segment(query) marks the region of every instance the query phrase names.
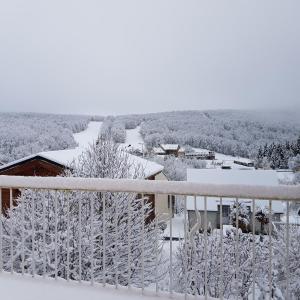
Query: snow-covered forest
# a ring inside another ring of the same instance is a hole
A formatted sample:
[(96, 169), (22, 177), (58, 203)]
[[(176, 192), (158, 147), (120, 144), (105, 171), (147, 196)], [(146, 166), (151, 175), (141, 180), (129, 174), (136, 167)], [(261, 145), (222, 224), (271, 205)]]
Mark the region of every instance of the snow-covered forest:
[[(150, 148), (161, 143), (177, 143), (198, 148), (203, 148), (230, 155), (256, 158), (260, 147), (269, 145), (296, 141), (300, 134), (300, 120), (295, 112), (268, 112), (219, 110), (217, 111), (189, 111), (158, 113), (139, 115), (110, 116), (106, 117), (101, 129), (102, 136), (111, 136), (116, 143), (124, 143), (126, 136), (126, 130), (140, 126), (142, 134), (146, 147)], [(101, 116), (97, 117), (23, 113), (0, 113), (0, 161), (7, 162), (41, 151), (63, 149), (74, 147), (75, 143), (72, 134), (85, 129), (89, 120), (103, 120)]]
[(290, 165), (297, 155), (300, 155), (300, 136), (297, 140), (293, 141), (287, 141), (284, 143), (277, 143), (265, 144), (262, 148), (262, 146), (259, 147), (255, 161), (258, 168), (262, 168), (269, 169), (269, 168), (276, 169), (285, 169), (290, 167), (294, 168)]
[(300, 119), (296, 112), (249, 111), (219, 110), (213, 111), (188, 111), (157, 113), (138, 115), (127, 115), (115, 117), (111, 117), (107, 119), (114, 130), (116, 136), (123, 136), (126, 130), (141, 125), (141, 132), (147, 147), (151, 147), (156, 146), (160, 143), (178, 143), (182, 145), (188, 145), (198, 148), (203, 148), (230, 155), (246, 157), (255, 157), (260, 146), (267, 144), (296, 140), (300, 135)]
[(59, 150), (77, 146), (72, 134), (84, 130), (87, 126), (90, 117), (84, 116), (62, 115), (46, 114), (24, 113), (0, 113), (0, 160), (4, 163), (18, 159), (28, 155), (48, 150)]

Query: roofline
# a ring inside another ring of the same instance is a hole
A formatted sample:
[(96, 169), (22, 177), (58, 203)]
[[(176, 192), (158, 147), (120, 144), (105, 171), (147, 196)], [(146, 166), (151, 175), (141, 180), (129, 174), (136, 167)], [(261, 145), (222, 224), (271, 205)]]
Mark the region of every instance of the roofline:
[[(49, 163), (57, 166), (64, 169), (70, 169), (70, 167), (66, 165), (60, 163), (54, 160), (50, 159), (46, 157), (41, 154), (34, 154), (36, 155), (31, 155), (15, 161), (12, 161), (12, 162), (2, 166), (0, 166), (0, 174), (3, 172), (13, 168), (24, 163), (38, 159)], [(164, 168), (161, 165), (162, 169), (162, 170), (153, 173), (147, 174), (144, 179), (148, 179), (150, 177), (155, 176), (162, 172)]]
[(17, 160), (2, 166), (0, 166), (0, 174), (3, 172), (13, 168), (24, 163), (38, 159), (39, 159), (48, 163), (55, 165), (64, 169), (68, 169), (68, 166), (62, 164), (50, 159), (43, 156), (39, 154), (35, 155), (33, 155), (22, 158), (24, 159)]
[(164, 167), (161, 171), (158, 171), (154, 173), (149, 175), (146, 177), (144, 178), (146, 179), (150, 178), (148, 177), (156, 176), (161, 173), (163, 173), (163, 171)]

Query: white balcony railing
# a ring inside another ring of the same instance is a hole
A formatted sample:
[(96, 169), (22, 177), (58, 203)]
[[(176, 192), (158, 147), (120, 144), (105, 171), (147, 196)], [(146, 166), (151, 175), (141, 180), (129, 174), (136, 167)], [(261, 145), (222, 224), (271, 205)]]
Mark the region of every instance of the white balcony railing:
[[(268, 299), (279, 298), (279, 294), (285, 299), (299, 299), (295, 285), (295, 272), (300, 272), (298, 264), (292, 261), (300, 248), (300, 241), (296, 238), (300, 228), (290, 223), (290, 207), (300, 200), (300, 186), (265, 187), (261, 186), (198, 184), (198, 183), (113, 179), (67, 178), (0, 176), (0, 270), (37, 276), (50, 277), (94, 283), (121, 285), (140, 288), (142, 293), (153, 290), (158, 294), (167, 290), (170, 295), (177, 292), (189, 295), (220, 298), (255, 299), (263, 295)], [(170, 235), (168, 241), (163, 241), (158, 216), (151, 215), (152, 204), (159, 199), (150, 195), (180, 195), (184, 202), (183, 217), (183, 234), (181, 242), (173, 239), (173, 212), (169, 209), (168, 227)], [(226, 198), (234, 198), (236, 207), (241, 203), (250, 201), (252, 211), (250, 224), (245, 224), (241, 209), (236, 209), (234, 226), (228, 234), (224, 235), (222, 206)], [(217, 197), (219, 200), (220, 212), (217, 216), (220, 230), (210, 230), (208, 203)], [(266, 228), (266, 234), (256, 232), (257, 227), (256, 202), (260, 199), (267, 200), (267, 209), (262, 222)], [(273, 201), (283, 201), (285, 208), (286, 222), (274, 226), (272, 209)], [(196, 223), (188, 226), (187, 196), (194, 196)], [(252, 229), (244, 233), (239, 229), (242, 223)], [(204, 207), (202, 214), (197, 209), (198, 201), (203, 201)], [(6, 192), (8, 196), (8, 204), (4, 197)]]

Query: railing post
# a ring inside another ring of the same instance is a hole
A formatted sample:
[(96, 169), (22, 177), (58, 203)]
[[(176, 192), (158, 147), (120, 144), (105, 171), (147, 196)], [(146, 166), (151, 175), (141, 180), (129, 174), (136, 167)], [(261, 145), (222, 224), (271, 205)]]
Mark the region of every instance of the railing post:
[(220, 299), (223, 300), (224, 288), (224, 269), (223, 252), (223, 210), (222, 212), (223, 204), (223, 200), (221, 196), (220, 199), (220, 251), (221, 267), (221, 271), (220, 278), (221, 276), (220, 291)]
[(288, 200), (287, 203), (287, 209), (286, 226), (286, 271), (286, 299), (289, 299), (290, 294), (289, 291), (289, 273), (290, 275), (289, 268), (289, 247), (290, 241), (289, 224), (289, 216), (290, 204)]
[(184, 200), (184, 253), (183, 257), (184, 271), (184, 280), (185, 288), (184, 286), (185, 294), (185, 300), (187, 299), (188, 278), (187, 269), (187, 232), (188, 228), (187, 219), (187, 198), (185, 195)]
[(145, 243), (145, 209), (145, 201), (144, 194), (142, 194), (142, 242), (142, 258), (141, 256), (142, 262), (142, 294), (144, 294), (145, 285), (144, 280), (144, 275), (145, 269), (144, 271), (145, 266), (144, 247), (145, 247), (144, 243)]
[(205, 300), (207, 300), (208, 294), (208, 285), (207, 287), (208, 281), (208, 265), (207, 263), (208, 245), (207, 224), (207, 198), (205, 195), (204, 200), (204, 250), (205, 268), (205, 279), (204, 283), (205, 293)]
[[(158, 216), (156, 212), (155, 213), (155, 247), (156, 254), (155, 263), (155, 285), (156, 295), (158, 296), (159, 289), (158, 284), (158, 258), (159, 244), (158, 237), (159, 239), (158, 228)], [(157, 195), (155, 195), (155, 199), (157, 199)]]
[(256, 212), (255, 205), (255, 199), (252, 199), (252, 239), (253, 237), (252, 246), (252, 271), (253, 275), (252, 276), (253, 280), (252, 291), (252, 299), (255, 300), (255, 296), (256, 274), (256, 261), (255, 252), (256, 244), (255, 225), (255, 216)]
[(54, 211), (55, 232), (55, 278), (57, 281), (58, 272), (57, 267), (58, 269), (58, 251), (57, 246), (58, 248), (58, 228), (57, 224), (58, 220), (58, 202), (57, 204), (58, 191), (55, 191), (55, 195), (54, 204), (55, 205), (54, 209), (55, 213)]
[(43, 278), (47, 277), (46, 276), (46, 204), (45, 193), (43, 193), (43, 201), (42, 206), (43, 204), (42, 212), (42, 216), (43, 236)]
[(70, 198), (68, 193), (67, 202), (67, 209), (66, 207), (67, 213), (67, 239), (66, 243), (67, 249), (67, 263), (66, 261), (67, 267), (66, 265), (67, 271), (67, 281), (71, 280), (70, 279)]
[(94, 196), (92, 193), (90, 203), (90, 215), (91, 213), (90, 219), (91, 225), (90, 223), (91, 229), (90, 246), (91, 255), (90, 259), (91, 263), (91, 285), (94, 285)]
[(2, 219), (2, 190), (0, 187), (0, 274), (3, 270), (3, 246), (2, 242), (3, 236)]
[[(11, 262), (10, 271), (12, 275), (14, 270), (13, 267), (13, 218), (11, 218), (10, 227), (10, 256)], [(13, 206), (13, 200), (12, 189), (9, 190), (10, 208), (10, 213), (12, 216)], [(32, 241), (34, 237), (34, 227), (33, 228), (32, 235)], [(32, 227), (33, 225), (34, 226), (34, 219), (32, 219)], [(32, 258), (34, 263), (34, 255)], [(33, 245), (34, 245), (33, 241), (32, 244)], [(33, 202), (34, 204), (34, 201)]]
[(27, 203), (25, 198), (25, 203), (24, 201), (21, 205), (21, 222), (22, 226), (21, 231), (21, 249), (21, 261), (22, 259), (21, 265), (22, 271), (22, 275), (24, 275), (25, 271), (25, 265), (24, 267), (25, 261), (25, 228), (24, 230), (25, 222), (25, 207), (24, 207)]
[(273, 294), (272, 277), (272, 254), (273, 256), (272, 249), (272, 202), (273, 201), (269, 200), (269, 299), (271, 299), (273, 298)]
[(128, 218), (127, 222), (128, 230), (127, 234), (128, 250), (128, 287), (130, 290), (131, 286), (131, 234), (132, 236), (131, 226), (132, 210), (131, 203), (131, 199), (132, 198), (128, 197)]
[(236, 258), (236, 275), (235, 273), (236, 281), (236, 299), (238, 299), (239, 289), (239, 284), (238, 280), (239, 272), (239, 208), (239, 202), (237, 197), (236, 199), (236, 254), (235, 252)]
[(170, 258), (170, 265), (169, 276), (170, 282), (169, 293), (171, 297), (173, 293), (173, 257), (172, 258), (173, 254), (172, 241), (173, 240), (172, 235), (173, 234), (172, 229), (173, 229), (172, 226), (172, 198), (170, 194), (168, 198), (169, 204), (169, 212), (170, 228), (170, 232), (169, 230), (170, 236), (170, 242), (169, 246)]
[(79, 237), (79, 242), (78, 244), (79, 258), (78, 262), (79, 266), (79, 282), (81, 282), (82, 272), (82, 222), (81, 218), (82, 210), (82, 203), (81, 196), (78, 200), (79, 209), (78, 213), (79, 211), (79, 233), (78, 231)]
[(105, 194), (101, 197), (103, 197), (103, 211), (102, 209), (103, 219), (102, 223), (103, 231), (103, 236), (102, 240), (103, 244), (103, 259), (102, 268), (103, 286), (107, 285), (106, 284), (106, 198)]

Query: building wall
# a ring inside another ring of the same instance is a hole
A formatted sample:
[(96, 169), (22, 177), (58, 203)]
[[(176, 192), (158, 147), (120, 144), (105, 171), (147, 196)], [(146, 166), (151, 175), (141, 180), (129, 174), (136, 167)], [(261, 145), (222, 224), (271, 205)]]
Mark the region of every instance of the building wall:
[[(42, 177), (51, 176), (57, 176), (63, 172), (63, 168), (59, 166), (43, 160), (41, 159), (32, 159), (15, 165), (10, 168), (0, 171), (0, 175), (21, 176), (44, 176)], [(2, 201), (2, 208), (4, 213), (10, 206), (10, 193), (9, 189), (1, 189)], [(19, 190), (13, 190), (13, 199), (16, 199), (19, 195)]]
[[(209, 228), (213, 229), (217, 228), (218, 217), (218, 213), (214, 211), (207, 211), (207, 223)], [(188, 220), (189, 228), (191, 228), (196, 224), (197, 220), (195, 211), (189, 210), (188, 213)], [(201, 224), (200, 229), (204, 229), (204, 211), (199, 211), (201, 220), (200, 223)]]
[[(168, 199), (168, 195), (162, 194), (157, 194), (155, 198), (155, 215), (159, 217), (158, 218), (160, 221), (165, 220), (168, 218), (169, 214)], [(161, 172), (155, 176), (155, 180), (168, 180), (166, 176)]]
[[(207, 211), (207, 214), (208, 228), (215, 229), (220, 228), (220, 216), (219, 212), (215, 211)], [(268, 224), (263, 225), (259, 222), (256, 219), (255, 224), (255, 232), (257, 233), (268, 234), (269, 226)], [(189, 210), (188, 213), (188, 222), (190, 230), (193, 226), (194, 226), (197, 221), (195, 211)], [(204, 227), (204, 211), (199, 211), (201, 219), (201, 223), (200, 230), (205, 228)], [(272, 217), (272, 222), (276, 222), (280, 221), (280, 218), (281, 214), (275, 213)], [(249, 218), (251, 219), (248, 230), (252, 231), (253, 226), (252, 225), (252, 216)], [(223, 225), (229, 225), (230, 223), (230, 219), (228, 219), (227, 222), (223, 221)]]

